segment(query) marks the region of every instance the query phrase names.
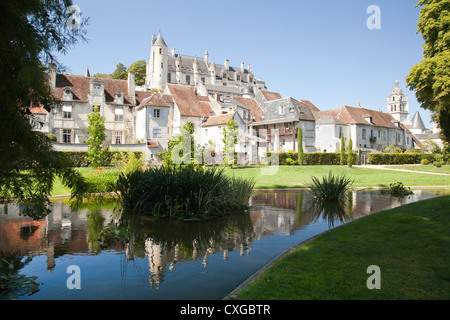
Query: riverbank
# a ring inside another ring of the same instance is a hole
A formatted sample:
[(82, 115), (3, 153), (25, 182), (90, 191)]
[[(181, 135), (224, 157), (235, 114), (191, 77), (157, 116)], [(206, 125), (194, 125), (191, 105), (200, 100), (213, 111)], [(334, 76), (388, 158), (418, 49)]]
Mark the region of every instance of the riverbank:
[[(450, 295), (450, 227), (450, 216), (447, 211), (450, 206), (450, 195), (437, 198), (421, 201), (370, 215), (326, 232), (317, 237), (297, 246), (259, 272), (226, 298), (249, 300), (289, 300), (312, 299), (322, 300), (327, 299), (352, 300), (397, 299), (447, 299)], [(379, 279), (380, 289), (369, 289), (367, 285), (376, 283), (373, 271), (368, 272), (369, 265), (379, 267)]]
[[(255, 181), (254, 190), (267, 189), (285, 189), (283, 190), (305, 188), (313, 176), (319, 177), (327, 175), (330, 171), (337, 175), (344, 174), (354, 180), (353, 188), (386, 188), (392, 183), (401, 182), (406, 186), (413, 187), (438, 186), (447, 188), (450, 184), (450, 175), (446, 174), (438, 174), (430, 175), (429, 173), (417, 171), (405, 171), (402, 166), (396, 166), (397, 170), (374, 170), (379, 166), (356, 166), (352, 168), (345, 166), (281, 166), (277, 167), (249, 167), (225, 168), (225, 174)], [(52, 196), (57, 196), (70, 194), (70, 190), (62, 185), (60, 180), (56, 178)], [(111, 169), (99, 170), (91, 168), (78, 168), (82, 174), (86, 176), (101, 175), (106, 172), (118, 169)], [(383, 169), (383, 165), (378, 168)], [(440, 173), (436, 169), (435, 173)], [(443, 167), (445, 173), (446, 168)]]

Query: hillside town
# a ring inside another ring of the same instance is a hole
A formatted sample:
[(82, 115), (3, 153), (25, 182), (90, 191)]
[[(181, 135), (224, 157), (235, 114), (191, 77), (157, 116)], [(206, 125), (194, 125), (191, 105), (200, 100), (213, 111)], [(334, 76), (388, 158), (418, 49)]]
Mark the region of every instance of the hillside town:
[(385, 111), (368, 109), (363, 106), (343, 106), (337, 109), (321, 110), (311, 101), (289, 96), (285, 97), (268, 89), (265, 81), (256, 77), (250, 65), (243, 62), (237, 67), (231, 65), (228, 59), (218, 65), (206, 50), (202, 59), (176, 53), (175, 48), (169, 49), (161, 34), (153, 35), (150, 54), (146, 66), (146, 77), (144, 86), (137, 86), (134, 72), (129, 70), (127, 80), (92, 77), (87, 68), (84, 76), (56, 72), (56, 64), (50, 63), (48, 67), (48, 76), (53, 94), (61, 103), (50, 112), (38, 106), (30, 107), (34, 129), (56, 136), (55, 149), (63, 151), (86, 151), (88, 116), (95, 106), (99, 106), (100, 114), (105, 117), (106, 133), (107, 138), (105, 142), (112, 150), (129, 151), (143, 151), (148, 159), (158, 159), (158, 154), (168, 148), (168, 142), (171, 137), (180, 133), (183, 126), (190, 121), (194, 126), (194, 142), (203, 148), (223, 150), (222, 131), (228, 120), (234, 120), (239, 130), (239, 139), (236, 151), (245, 152), (262, 143), (266, 146), (262, 151), (279, 152), (298, 151), (297, 131), (300, 125), (303, 131), (302, 142), (304, 152), (340, 152), (342, 135), (347, 148), (351, 138), (354, 150), (362, 149), (381, 153), (388, 146), (398, 147), (402, 150), (418, 148), (425, 139), (429, 139), (441, 145), (438, 130), (426, 128), (418, 111), (410, 118), (408, 96), (404, 95), (397, 79), (392, 91), (386, 98)]

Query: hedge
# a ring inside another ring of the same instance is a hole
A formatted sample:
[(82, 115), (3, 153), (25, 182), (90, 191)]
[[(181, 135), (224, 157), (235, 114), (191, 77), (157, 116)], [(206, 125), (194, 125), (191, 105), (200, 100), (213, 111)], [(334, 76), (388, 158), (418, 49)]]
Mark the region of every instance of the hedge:
[(402, 164), (421, 164), (422, 159), (426, 159), (430, 163), (438, 159), (438, 155), (431, 154), (411, 153), (370, 153), (368, 160), (369, 164), (381, 165)]
[[(89, 162), (87, 159), (88, 152), (86, 151), (59, 151), (64, 154), (69, 162), (70, 166), (75, 167), (87, 167), (89, 166)], [(104, 164), (102, 164), (106, 167), (112, 166), (112, 160), (114, 159), (114, 155), (119, 153), (123, 151), (109, 151), (106, 158), (104, 160)], [(128, 151), (130, 152), (134, 152), (136, 156), (136, 157), (140, 157), (142, 155), (142, 151)]]
[[(303, 164), (308, 165), (340, 165), (340, 152), (316, 152), (312, 153), (303, 153)], [(298, 165), (298, 154), (294, 152), (279, 152), (279, 165)], [(348, 165), (347, 164), (348, 153), (344, 153), (344, 165)], [(272, 153), (268, 153), (267, 156), (270, 157)]]

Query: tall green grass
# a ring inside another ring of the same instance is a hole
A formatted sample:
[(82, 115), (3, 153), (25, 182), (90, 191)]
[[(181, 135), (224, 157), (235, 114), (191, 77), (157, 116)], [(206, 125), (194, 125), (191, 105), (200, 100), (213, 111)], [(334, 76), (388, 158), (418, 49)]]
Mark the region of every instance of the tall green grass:
[(116, 190), (125, 209), (130, 209), (149, 215), (171, 217), (192, 220), (198, 220), (230, 213), (242, 212), (248, 208), (248, 203), (254, 185), (253, 181), (225, 175), (223, 169), (211, 168), (206, 169), (198, 166), (162, 166), (158, 168), (149, 168), (144, 171), (137, 170), (127, 174), (121, 174), (116, 183)]
[(334, 176), (330, 170), (328, 176), (324, 176), (320, 179), (316, 177), (311, 177), (312, 181), (308, 186), (316, 201), (321, 202), (339, 202), (345, 199), (347, 191), (353, 182), (353, 180), (349, 178), (344, 174)]

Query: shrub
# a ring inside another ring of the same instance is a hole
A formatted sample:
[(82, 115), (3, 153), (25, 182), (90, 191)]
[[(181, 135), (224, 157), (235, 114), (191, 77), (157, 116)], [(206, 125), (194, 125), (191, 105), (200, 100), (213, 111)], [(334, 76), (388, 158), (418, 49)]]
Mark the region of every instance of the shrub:
[(346, 198), (346, 193), (353, 182), (354, 181), (344, 175), (334, 176), (330, 170), (328, 176), (324, 176), (321, 181), (316, 177), (312, 177), (312, 182), (308, 186), (316, 201), (317, 202), (338, 202)]
[(389, 190), (383, 191), (381, 192), (383, 193), (387, 193), (393, 196), (400, 197), (404, 197), (413, 193), (409, 187), (405, 187), (402, 182), (398, 182), (396, 183), (391, 183), (390, 186)]
[(438, 161), (434, 161), (436, 162), (433, 162), (433, 166), (437, 167), (435, 168), (440, 168), (442, 165), (442, 163)]
[(286, 164), (289, 165), (296, 165), (297, 163), (297, 161), (291, 158), (286, 158)]
[(233, 177), (229, 177), (224, 174), (224, 169), (211, 168), (205, 169), (199, 166), (177, 166), (153, 168), (149, 168), (144, 171), (137, 170), (127, 175), (121, 173), (116, 184), (116, 192), (120, 193), (119, 197), (124, 208), (150, 215), (164, 217), (172, 217), (190, 220), (198, 220), (230, 213), (237, 213), (242, 212), (248, 208), (248, 203), (255, 182)]
[(47, 136), (47, 137), (50, 141), (54, 142), (57, 142), (57, 136), (54, 134), (49, 133), (45, 135)]
[(426, 159), (422, 159), (421, 162), (422, 165), (428, 165), (429, 161)]

